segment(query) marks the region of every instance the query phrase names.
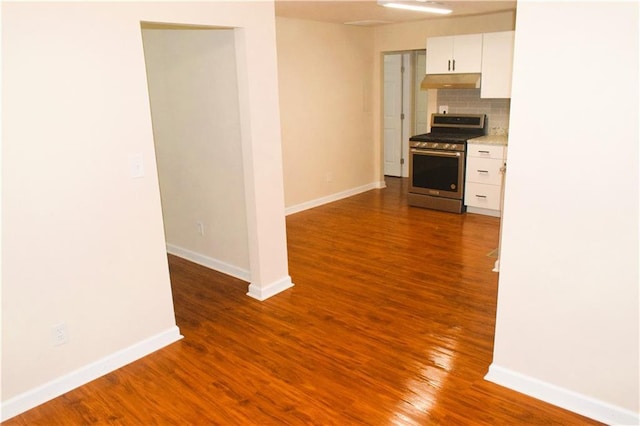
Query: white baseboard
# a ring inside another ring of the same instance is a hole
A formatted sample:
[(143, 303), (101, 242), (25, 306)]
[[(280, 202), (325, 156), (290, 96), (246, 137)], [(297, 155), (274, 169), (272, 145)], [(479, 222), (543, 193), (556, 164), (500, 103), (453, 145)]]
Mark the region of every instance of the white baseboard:
[(234, 266), (218, 260), (172, 244), (167, 243), (166, 247), (168, 253), (185, 259), (198, 264), (248, 282), (251, 280), (251, 275), (250, 271)]
[(165, 331), (112, 354), (77, 370), (2, 402), (1, 413), (1, 421), (4, 421), (46, 402), (126, 365), (179, 340), (183, 337), (180, 333), (178, 327), (174, 326)]
[(484, 379), (554, 405), (593, 419), (611, 425), (640, 425), (640, 414), (578, 393), (492, 364)]
[[(245, 270), (195, 252), (167, 243), (167, 252), (171, 254), (185, 259), (209, 268), (248, 282), (252, 281), (250, 271)], [(256, 299), (262, 301), (291, 287), (294, 285), (290, 277), (287, 276), (279, 280), (266, 286), (258, 286), (255, 284), (249, 284), (247, 295)]]
[(294, 286), (290, 277), (287, 276), (273, 283), (269, 284), (265, 286), (258, 286), (254, 284), (250, 284), (248, 290), (247, 295), (251, 297), (260, 301), (263, 301), (285, 290)]
[(289, 215), (336, 201), (374, 189), (379, 189), (387, 187), (384, 181), (375, 182), (365, 185), (323, 197), (286, 208), (285, 211), (285, 215)]

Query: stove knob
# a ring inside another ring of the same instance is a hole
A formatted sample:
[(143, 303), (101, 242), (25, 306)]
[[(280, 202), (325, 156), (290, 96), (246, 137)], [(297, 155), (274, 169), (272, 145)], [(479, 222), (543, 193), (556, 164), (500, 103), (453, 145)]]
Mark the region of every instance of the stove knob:
[(458, 150), (458, 146), (455, 144), (451, 144), (450, 147), (451, 150)]
[(420, 144), (421, 149), (422, 148), (426, 148), (428, 145), (428, 143), (424, 142)]
[(450, 145), (451, 144), (445, 144), (444, 148), (447, 149), (449, 149)]
[(438, 143), (434, 143), (433, 146), (433, 148), (437, 148), (438, 147)]

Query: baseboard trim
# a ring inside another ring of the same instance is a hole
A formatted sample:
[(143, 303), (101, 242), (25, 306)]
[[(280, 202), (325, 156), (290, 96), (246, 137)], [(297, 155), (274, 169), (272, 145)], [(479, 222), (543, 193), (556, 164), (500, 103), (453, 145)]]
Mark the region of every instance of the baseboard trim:
[(330, 195), (296, 205), (285, 208), (285, 215), (289, 215), (336, 201), (374, 189), (381, 189), (386, 187), (384, 180), (379, 182), (375, 182)]
[(28, 391), (2, 402), (0, 421), (5, 421), (74, 389), (122, 367), (164, 347), (181, 339), (179, 328), (175, 326), (167, 330), (114, 353), (88, 365)]
[(467, 206), (467, 213), (479, 214), (484, 215), (496, 217), (501, 217), (501, 212), (502, 211), (489, 209), (470, 206)]
[(181, 247), (167, 243), (166, 246), (168, 253), (185, 259), (198, 264), (248, 282), (251, 280), (251, 275), (250, 271), (237, 267), (221, 261)]
[(250, 284), (248, 290), (247, 295), (251, 297), (260, 301), (263, 301), (290, 288), (294, 286), (291, 277), (287, 276), (275, 282), (265, 286), (258, 286), (255, 284)]
[(584, 395), (510, 370), (496, 365), (492, 363), (487, 374), (484, 379), (554, 405), (593, 419), (607, 424), (620, 425), (640, 425), (640, 415), (631, 411)]

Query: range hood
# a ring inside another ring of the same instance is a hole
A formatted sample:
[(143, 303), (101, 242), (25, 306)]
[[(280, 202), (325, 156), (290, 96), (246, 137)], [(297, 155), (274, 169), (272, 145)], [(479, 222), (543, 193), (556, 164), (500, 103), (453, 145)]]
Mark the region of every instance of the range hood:
[(473, 89), (480, 88), (480, 83), (481, 73), (465, 73), (463, 74), (426, 74), (421, 83), (421, 90), (434, 89)]

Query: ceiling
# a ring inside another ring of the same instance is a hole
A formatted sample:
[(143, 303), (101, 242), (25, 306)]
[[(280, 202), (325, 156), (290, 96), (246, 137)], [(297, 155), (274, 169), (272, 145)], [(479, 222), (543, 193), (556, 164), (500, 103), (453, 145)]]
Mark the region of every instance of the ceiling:
[(275, 8), (276, 16), (283, 17), (335, 23), (350, 23), (356, 25), (371, 26), (431, 19), (445, 19), (449, 17), (455, 17), (493, 13), (507, 11), (512, 11), (516, 9), (516, 1), (504, 0), (482, 1), (447, 0), (427, 3), (452, 9), (453, 13), (446, 15), (438, 15), (400, 10), (379, 6), (376, 0), (352, 0), (348, 1), (330, 0), (275, 0)]

